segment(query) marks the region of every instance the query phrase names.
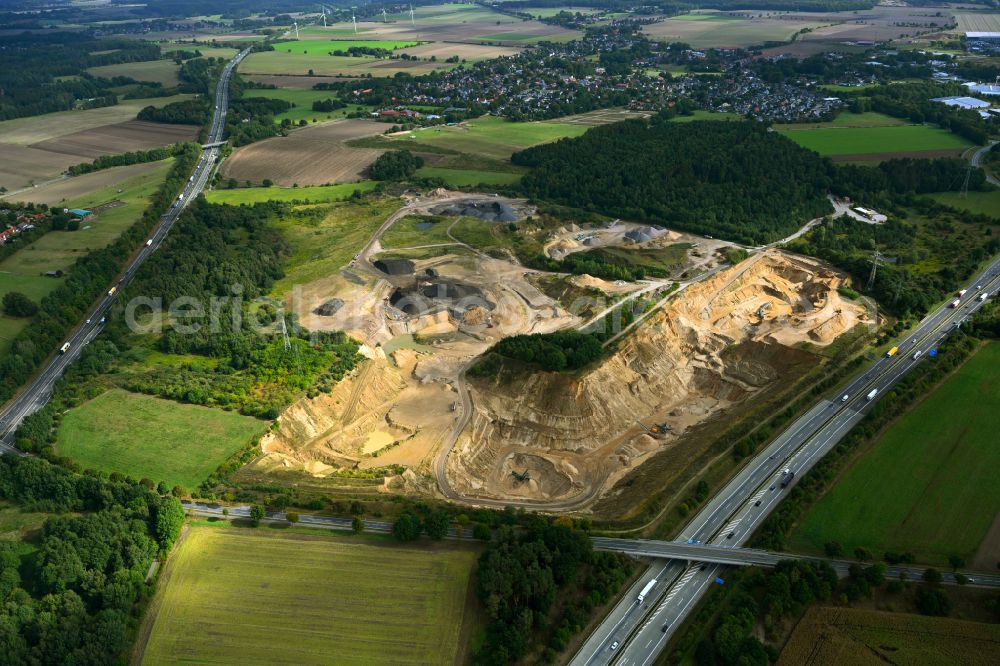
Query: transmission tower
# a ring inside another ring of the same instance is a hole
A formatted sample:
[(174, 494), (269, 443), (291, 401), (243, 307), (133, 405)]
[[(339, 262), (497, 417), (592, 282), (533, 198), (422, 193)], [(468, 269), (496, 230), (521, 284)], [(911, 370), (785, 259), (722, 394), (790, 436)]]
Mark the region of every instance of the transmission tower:
[(967, 198), (968, 189), (971, 175), (973, 167), (970, 161), (967, 169), (963, 185), (961, 191), (960, 197), (964, 199)]
[(876, 249), (873, 254), (871, 261), (872, 267), (866, 290), (870, 292), (874, 284), (878, 268), (881, 264), (883, 257), (878, 249)]
[(281, 326), (284, 343), (284, 349), (287, 351), (291, 349), (290, 340), (287, 331), (286, 323), (285, 318), (283, 312), (281, 316)]

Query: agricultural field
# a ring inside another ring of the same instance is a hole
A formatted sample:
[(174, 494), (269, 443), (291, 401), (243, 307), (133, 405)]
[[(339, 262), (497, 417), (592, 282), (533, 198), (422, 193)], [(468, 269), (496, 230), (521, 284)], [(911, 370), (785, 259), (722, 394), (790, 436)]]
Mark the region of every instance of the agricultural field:
[(803, 664), (947, 664), (951, 666), (977, 666), (993, 663), (992, 655), (1000, 654), (1000, 625), (947, 618), (935, 618), (916, 615), (870, 610), (813, 606), (796, 626), (779, 657), (778, 666), (797, 666)]
[[(526, 21), (500, 13), (479, 5), (456, 3), (448, 4), (414, 7), (414, 19), (411, 25), (409, 13), (387, 14), (388, 23), (372, 20), (358, 22), (358, 32), (368, 39), (426, 41), (456, 43), (481, 43), (487, 41), (497, 41), (496, 35), (511, 35), (508, 39), (515, 46), (544, 40), (565, 41), (581, 36), (581, 32), (545, 24), (534, 20)], [(311, 26), (299, 32), (303, 39), (323, 39), (331, 37), (353, 36), (353, 26), (350, 22), (334, 24), (328, 27)]]
[(286, 276), (276, 282), (271, 294), (280, 295), (290, 292), (296, 285), (304, 285), (329, 278), (337, 273), (364, 245), (389, 215), (399, 207), (400, 203), (398, 199), (386, 197), (379, 199), (368, 199), (362, 202), (347, 202), (325, 205), (324, 215), (318, 223), (306, 225), (294, 217), (274, 222), (292, 246), (292, 255), (283, 267)]
[(387, 125), (368, 120), (350, 119), (316, 125), (293, 131), (286, 137), (273, 137), (238, 149), (222, 164), (221, 173), (226, 178), (234, 178), (242, 184), (247, 180), (257, 185), (267, 178), (284, 187), (314, 185), (364, 180), (364, 171), (382, 152), (378, 150), (353, 148), (344, 145), (345, 140), (375, 135), (385, 130)]
[(964, 195), (956, 192), (946, 192), (929, 195), (935, 200), (943, 204), (962, 210), (968, 210), (974, 213), (987, 215), (1000, 219), (1000, 189), (993, 188), (988, 191), (982, 192), (970, 191)]
[(278, 533), (258, 530), (192, 525), (169, 563), (146, 624), (151, 626), (146, 644), (138, 647), (143, 666), (178, 663), (303, 664), (454, 664), (460, 650), (463, 623), (467, 621), (466, 597), (476, 552), (468, 548), (408, 548), (334, 537)]
[(968, 141), (946, 130), (926, 125), (900, 125), (876, 127), (858, 127), (782, 130), (782, 134), (804, 147), (830, 157), (836, 161), (881, 160), (897, 157), (935, 157), (956, 155), (971, 145)]
[(515, 173), (461, 169), (453, 169), (445, 167), (428, 167), (424, 166), (416, 172), (416, 177), (437, 178), (442, 178), (448, 187), (457, 188), (470, 187), (480, 185), (508, 185), (516, 183), (521, 179), (521, 173)]
[(317, 101), (336, 99), (336, 93), (330, 91), (294, 89), (282, 89), (253, 89), (245, 91), (244, 97), (259, 97), (284, 100), (295, 105), (293, 108), (274, 117), (275, 122), (279, 123), (286, 119), (296, 124), (301, 120), (312, 122), (342, 118), (349, 112), (368, 109), (368, 107), (352, 105), (330, 112), (317, 112), (312, 109), (312, 104)]
[(847, 111), (841, 111), (832, 121), (812, 123), (775, 124), (774, 129), (781, 131), (801, 131), (818, 129), (833, 128), (884, 127), (898, 126), (908, 124), (908, 121), (876, 112), (855, 113)]
[(955, 32), (963, 33), (967, 31), (996, 32), (1000, 32), (1000, 14), (993, 12), (988, 13), (972, 12), (960, 12), (955, 14), (955, 18), (958, 25)]
[(666, 42), (685, 42), (696, 48), (721, 47), (745, 47), (771, 41), (786, 41), (803, 28), (815, 29), (822, 25), (819, 21), (810, 21), (782, 15), (768, 16), (754, 15), (752, 19), (744, 17), (750, 15), (742, 11), (740, 15), (709, 10), (698, 10), (642, 27), (650, 39)]
[(130, 77), (139, 81), (157, 82), (168, 88), (179, 84), (178, 74), (179, 66), (172, 60), (153, 60), (155, 61), (133, 62), (123, 63), (89, 68), (87, 72), (97, 77), (110, 78), (117, 76)]
[(355, 183), (348, 183), (337, 185), (316, 186), (295, 188), (269, 187), (241, 188), (230, 190), (215, 190), (204, 193), (209, 203), (233, 205), (261, 203), (268, 201), (326, 203), (343, 200), (349, 197), (356, 191), (367, 192), (376, 186), (376, 181), (362, 181)]
[(173, 125), (143, 122), (135, 119), (137, 113), (147, 105), (159, 106), (189, 98), (190, 94), (168, 97), (125, 101), (115, 106), (89, 110), (60, 112), (0, 122), (0, 185), (13, 192), (57, 177), (72, 165), (93, 160), (96, 156), (153, 148), (191, 140), (197, 136), (198, 129), (192, 126)]
[(207, 407), (182, 404), (154, 397), (113, 389), (65, 413), (59, 429), (56, 447), (60, 454), (74, 459), (84, 468), (93, 468), (108, 472), (118, 471), (137, 478), (145, 477), (194, 489), (231, 455), (254, 440), (266, 430), (267, 424), (254, 418)]
[[(991, 343), (982, 349), (925, 400), (895, 422), (806, 515), (788, 540), (789, 550), (822, 554), (825, 542), (840, 541), (847, 553), (864, 546), (878, 555), (887, 551), (915, 553), (917, 562), (938, 565), (946, 564), (948, 555), (959, 554), (970, 562), (1000, 511), (1000, 486), (995, 482), (1000, 456), (994, 433), (1000, 428), (1000, 378), (995, 371), (1000, 361), (1000, 343)], [(1000, 542), (991, 545), (994, 562), (1000, 559)]]
[[(69, 271), (78, 258), (90, 251), (108, 245), (137, 220), (148, 205), (148, 199), (166, 177), (173, 159), (156, 163), (120, 168), (138, 173), (125, 180), (91, 191), (85, 195), (59, 203), (64, 207), (92, 210), (107, 205), (108, 207), (82, 223), (79, 231), (52, 231), (0, 262), (0, 296), (9, 291), (20, 291), (37, 301), (55, 289), (64, 280), (44, 276), (45, 271)], [(107, 177), (107, 172), (97, 172), (78, 178), (99, 177), (90, 181), (95, 186), (102, 182), (100, 177)], [(47, 197), (46, 188), (37, 188), (43, 191), (43, 198)], [(19, 195), (19, 199), (33, 200)]]
[(434, 148), (480, 156), (494, 160), (507, 161), (513, 153), (531, 146), (556, 140), (565, 137), (573, 137), (581, 135), (588, 129), (586, 125), (546, 121), (542, 122), (511, 122), (493, 116), (486, 116), (449, 127), (438, 126), (414, 132), (400, 133), (390, 137), (393, 141), (411, 143), (411, 150), (420, 151), (420, 144)]
[(110, 168), (78, 176), (68, 177), (43, 184), (17, 195), (8, 196), (8, 200), (56, 206), (69, 207), (68, 202), (76, 200), (94, 191), (102, 190), (121, 189), (136, 177), (162, 168), (162, 163), (151, 162), (142, 164)]
[[(317, 41), (301, 40), (296, 42), (284, 42), (276, 45), (275, 51), (253, 53), (244, 60), (240, 67), (241, 73), (265, 75), (283, 74), (333, 76), (392, 76), (399, 72), (405, 72), (415, 75), (424, 74), (437, 70), (448, 70), (454, 68), (454, 64), (424, 60), (417, 61), (363, 56), (357, 57), (328, 55), (330, 51), (349, 48), (345, 46), (330, 46), (335, 44), (353, 45), (379, 44), (378, 42), (348, 41)], [(399, 44), (416, 46), (419, 42), (399, 41), (386, 41), (387, 47)], [(310, 48), (313, 43), (323, 48)]]

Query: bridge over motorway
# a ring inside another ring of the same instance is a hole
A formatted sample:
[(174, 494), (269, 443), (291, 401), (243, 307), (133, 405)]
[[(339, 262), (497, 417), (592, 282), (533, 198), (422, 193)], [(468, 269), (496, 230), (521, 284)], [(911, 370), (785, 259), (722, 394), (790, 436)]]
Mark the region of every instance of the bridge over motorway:
[[(852, 565), (863, 564), (855, 561), (815, 557), (741, 547), (728, 547), (723, 545), (650, 540), (592, 537), (594, 549), (618, 552), (637, 557), (677, 560), (688, 562), (742, 566), (754, 566), (775, 567), (779, 561), (793, 560), (826, 562), (842, 577), (846, 577)], [(894, 565), (886, 567), (886, 578), (920, 580), (926, 567), (909, 565)], [(1000, 587), (1000, 574), (965, 573), (969, 586), (990, 587)], [(955, 573), (942, 571), (943, 583), (957, 584)]]

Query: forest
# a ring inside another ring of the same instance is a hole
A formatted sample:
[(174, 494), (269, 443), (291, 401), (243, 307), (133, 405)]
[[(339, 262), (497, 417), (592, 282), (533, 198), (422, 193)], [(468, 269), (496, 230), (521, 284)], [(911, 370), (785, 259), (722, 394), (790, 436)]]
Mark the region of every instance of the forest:
[(43, 525), (39, 539), (29, 547), (14, 541), (0, 540), (0, 652), (4, 665), (67, 664), (106, 664), (122, 662), (136, 632), (138, 602), (149, 595), (152, 586), (144, 582), (154, 557), (164, 557), (178, 536), (185, 516), (181, 504), (164, 485), (147, 479), (137, 481), (117, 475), (80, 474), (37, 458), (0, 456), (0, 497), (27, 510), (54, 513)]
[(122, 83), (106, 79), (97, 78), (85, 72), (86, 68), (119, 63), (156, 60), (160, 57), (158, 45), (140, 40), (120, 39), (96, 39), (84, 33), (58, 31), (0, 36), (0, 116), (0, 120), (4, 120), (72, 109), (81, 100), (100, 98), (116, 103), (109, 89)]
[(201, 153), (197, 146), (185, 143), (185, 149), (176, 155), (175, 162), (165, 181), (151, 198), (151, 203), (140, 219), (108, 246), (92, 251), (75, 262), (66, 281), (41, 300), (39, 310), (30, 323), (13, 339), (9, 352), (0, 361), (0, 402), (6, 401), (62, 342), (67, 331), (78, 324), (97, 297), (115, 280), (121, 269), (123, 257), (127, 257), (147, 239), (163, 211), (168, 208), (186, 182)]
[(662, 115), (649, 120), (632, 120), (590, 129), (585, 135), (531, 148), (514, 154), (511, 162), (534, 169), (522, 178), (521, 185), (528, 196), (577, 208), (712, 235), (753, 245), (777, 240), (795, 231), (805, 221), (831, 212), (826, 195), (833, 178), (833, 165), (757, 123), (697, 121), (683, 124), (671, 123)]
[(369, 168), (369, 175), (372, 179), (381, 181), (405, 179), (413, 175), (416, 170), (423, 166), (424, 162), (423, 158), (414, 155), (408, 150), (393, 150), (381, 154), (372, 164)]
[(572, 520), (565, 518), (553, 520), (533, 515), (523, 530), (502, 527), (481, 556), (475, 576), (476, 592), (489, 620), (485, 640), (473, 656), (472, 663), (493, 666), (503, 666), (520, 661), (548, 633), (548, 640), (540, 660), (549, 664), (566, 646), (570, 638), (586, 625), (593, 610), (613, 597), (631, 573), (632, 563), (618, 554), (594, 552), (587, 533), (572, 527)]

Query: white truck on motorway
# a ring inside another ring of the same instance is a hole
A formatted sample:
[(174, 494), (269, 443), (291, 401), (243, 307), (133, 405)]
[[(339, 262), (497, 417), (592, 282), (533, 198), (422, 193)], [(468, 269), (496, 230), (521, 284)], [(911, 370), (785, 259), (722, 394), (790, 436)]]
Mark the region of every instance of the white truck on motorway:
[(657, 583), (657, 579), (653, 579), (647, 583), (640, 592), (637, 597), (637, 604), (641, 604), (649, 593)]
[(959, 307), (961, 303), (959, 299), (956, 299), (950, 303), (950, 307), (953, 308), (957, 308)]
[(987, 299), (988, 295), (988, 293), (984, 292), (983, 293), (979, 295), (978, 300), (983, 301), (985, 301)]
[(70, 343), (66, 341), (60, 348), (60, 354), (64, 354), (68, 351), (70, 347)]
[(878, 391), (877, 387), (876, 389), (872, 389), (866, 396), (866, 401), (871, 401), (877, 395)]

